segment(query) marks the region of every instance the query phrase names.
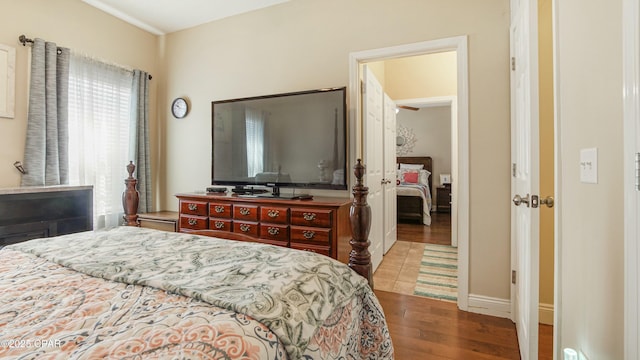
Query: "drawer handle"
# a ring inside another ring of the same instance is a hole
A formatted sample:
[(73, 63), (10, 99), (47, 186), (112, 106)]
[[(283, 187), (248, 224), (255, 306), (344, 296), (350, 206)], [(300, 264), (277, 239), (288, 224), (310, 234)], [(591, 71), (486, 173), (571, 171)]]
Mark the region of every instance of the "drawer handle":
[(225, 223), (221, 221), (215, 221), (214, 225), (216, 229), (223, 229), (225, 225)]
[(246, 232), (250, 231), (251, 227), (250, 225), (246, 224), (240, 224), (240, 229), (242, 232)]
[(218, 205), (217, 204), (214, 208), (214, 210), (215, 212), (221, 214), (219, 213), (224, 213), (224, 206)]
[(193, 203), (189, 203), (188, 205), (188, 209), (191, 211), (193, 211), (197, 210), (198, 206), (198, 205)]
[(192, 226), (196, 225), (197, 223), (197, 219), (191, 218), (188, 219), (188, 224)]
[(308, 221), (314, 221), (317, 215), (314, 213), (305, 213), (307, 212), (303, 213), (303, 218)]
[(309, 240), (314, 238), (315, 236), (315, 232), (313, 231), (303, 231), (303, 235), (305, 239)]
[(280, 231), (280, 229), (275, 227), (269, 227), (268, 229), (268, 233), (271, 235), (278, 235)]
[(310, 249), (306, 248), (302, 250), (315, 253), (317, 253), (314, 249)]
[(239, 209), (239, 213), (244, 216), (246, 216), (250, 214), (251, 212), (249, 208), (247, 208), (243, 207)]
[(277, 210), (269, 210), (267, 213), (267, 215), (271, 218), (275, 218), (279, 216), (279, 211)]

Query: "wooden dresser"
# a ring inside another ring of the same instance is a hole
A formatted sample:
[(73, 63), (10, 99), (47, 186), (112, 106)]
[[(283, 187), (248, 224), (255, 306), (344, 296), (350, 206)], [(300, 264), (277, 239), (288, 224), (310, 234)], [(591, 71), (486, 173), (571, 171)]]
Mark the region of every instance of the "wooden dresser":
[(351, 247), (349, 243), (351, 236), (349, 213), (352, 200), (348, 198), (316, 197), (312, 200), (292, 200), (222, 195), (178, 194), (179, 204), (179, 231), (210, 229), (242, 233), (250, 236), (258, 242), (320, 253), (347, 263)]
[(93, 230), (93, 186), (53, 186), (51, 187), (27, 187), (7, 189), (0, 189), (0, 247), (36, 238), (48, 237), (89, 230)]

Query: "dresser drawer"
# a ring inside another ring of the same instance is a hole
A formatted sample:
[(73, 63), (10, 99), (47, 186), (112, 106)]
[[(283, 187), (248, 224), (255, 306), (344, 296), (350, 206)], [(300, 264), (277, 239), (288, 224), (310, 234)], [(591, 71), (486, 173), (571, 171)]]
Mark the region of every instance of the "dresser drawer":
[(297, 244), (291, 243), (291, 248), (299, 250), (308, 251), (320, 254), (327, 256), (330, 256), (330, 250), (328, 246), (322, 246), (307, 244)]
[(306, 227), (291, 226), (290, 233), (291, 233), (290, 238), (291, 244), (298, 243), (307, 243), (324, 244), (328, 244), (331, 237), (331, 229)]
[(232, 204), (227, 203), (223, 203), (211, 202), (209, 205), (209, 213), (211, 217), (228, 219), (232, 218)]
[(331, 227), (332, 219), (332, 210), (318, 209), (291, 208), (291, 224), (294, 225), (306, 226), (321, 227)]
[(228, 219), (210, 218), (209, 221), (209, 229), (215, 230), (219, 230), (231, 232), (233, 229), (233, 224), (232, 220)]
[(262, 206), (260, 209), (260, 218), (261, 222), (265, 222), (279, 224), (287, 224), (288, 222), (289, 209), (285, 207)]
[(235, 232), (242, 233), (247, 235), (252, 236), (257, 238), (259, 233), (259, 225), (258, 223), (250, 222), (234, 221), (233, 224), (233, 231)]
[(209, 203), (205, 202), (187, 200), (180, 200), (180, 214), (187, 214), (191, 215), (204, 216), (204, 217), (208, 216), (207, 208)]
[(288, 242), (289, 236), (289, 227), (286, 225), (266, 224), (260, 223), (260, 238), (284, 242)]
[(255, 205), (240, 204), (236, 204), (233, 208), (233, 218), (235, 219), (249, 221), (258, 221), (258, 217), (259, 207)]
[(180, 215), (180, 228), (198, 230), (208, 229), (208, 218), (206, 217), (191, 215)]

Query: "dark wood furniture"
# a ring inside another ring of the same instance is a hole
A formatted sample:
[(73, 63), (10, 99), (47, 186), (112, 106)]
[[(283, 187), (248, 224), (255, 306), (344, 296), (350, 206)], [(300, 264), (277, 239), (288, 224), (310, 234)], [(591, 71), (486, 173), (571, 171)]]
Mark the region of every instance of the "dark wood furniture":
[[(421, 197), (417, 196), (413, 196), (397, 195), (397, 216), (398, 220), (405, 220), (418, 221), (422, 223), (423, 217), (423, 201)], [(433, 179), (433, 165), (431, 157), (397, 157), (396, 163), (401, 164), (399, 163), (411, 164), (422, 164), (424, 169), (430, 171), (431, 175), (429, 176), (428, 183), (431, 194), (433, 194), (432, 177)]]
[(30, 187), (0, 190), (0, 247), (36, 238), (48, 237), (90, 230), (93, 228), (93, 188), (89, 186), (55, 186), (51, 187)]
[(160, 230), (172, 232), (178, 232), (178, 225), (179, 213), (174, 211), (160, 211), (158, 212), (154, 212), (144, 213), (138, 214), (138, 220), (140, 227), (146, 228), (150, 228)]
[[(325, 198), (315, 198), (311, 200), (276, 200), (188, 194), (178, 195), (180, 202), (180, 212), (179, 231), (228, 239), (246, 241), (261, 241), (283, 245), (286, 241), (291, 248), (327, 253), (330, 256), (348, 264), (354, 271), (366, 278), (373, 289), (371, 258), (368, 248), (370, 244), (368, 239), (371, 222), (371, 209), (367, 202), (368, 189), (363, 183), (364, 167), (359, 158), (354, 168), (356, 183), (352, 188), (353, 199)], [(136, 181), (133, 175), (135, 167), (132, 163), (127, 168), (129, 175), (125, 182), (127, 188), (123, 194), (124, 225), (139, 226), (137, 211), (138, 194), (135, 189)], [(282, 225), (289, 228), (287, 238), (280, 238)], [(234, 217), (235, 211), (241, 216), (236, 225)], [(187, 210), (183, 220), (183, 199)], [(244, 234), (255, 231), (257, 225), (257, 236)], [(287, 219), (282, 218), (282, 210), (286, 210)], [(267, 233), (266, 240), (259, 235)], [(236, 226), (241, 232), (234, 232)], [(265, 222), (261, 218), (266, 215)], [(187, 226), (183, 226), (182, 220)]]
[(252, 241), (316, 252), (347, 262), (348, 252), (339, 250), (346, 247), (350, 237), (348, 219), (350, 199), (317, 197), (312, 200), (291, 200), (223, 195), (187, 194), (178, 194), (179, 204), (179, 213), (178, 230), (182, 232), (193, 230), (213, 230), (237, 233), (248, 235)]
[(451, 189), (450, 185), (445, 185), (443, 186), (438, 186), (436, 192), (437, 192), (436, 197), (436, 212), (451, 212)]

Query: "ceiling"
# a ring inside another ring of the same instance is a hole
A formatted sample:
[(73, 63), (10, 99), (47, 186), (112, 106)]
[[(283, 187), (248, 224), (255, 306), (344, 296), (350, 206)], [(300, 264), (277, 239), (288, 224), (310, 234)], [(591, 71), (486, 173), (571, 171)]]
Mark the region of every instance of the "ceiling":
[(291, 0), (158, 0), (81, 0), (86, 3), (138, 27), (155, 34), (160, 35), (166, 34), (235, 15), (279, 4)]

